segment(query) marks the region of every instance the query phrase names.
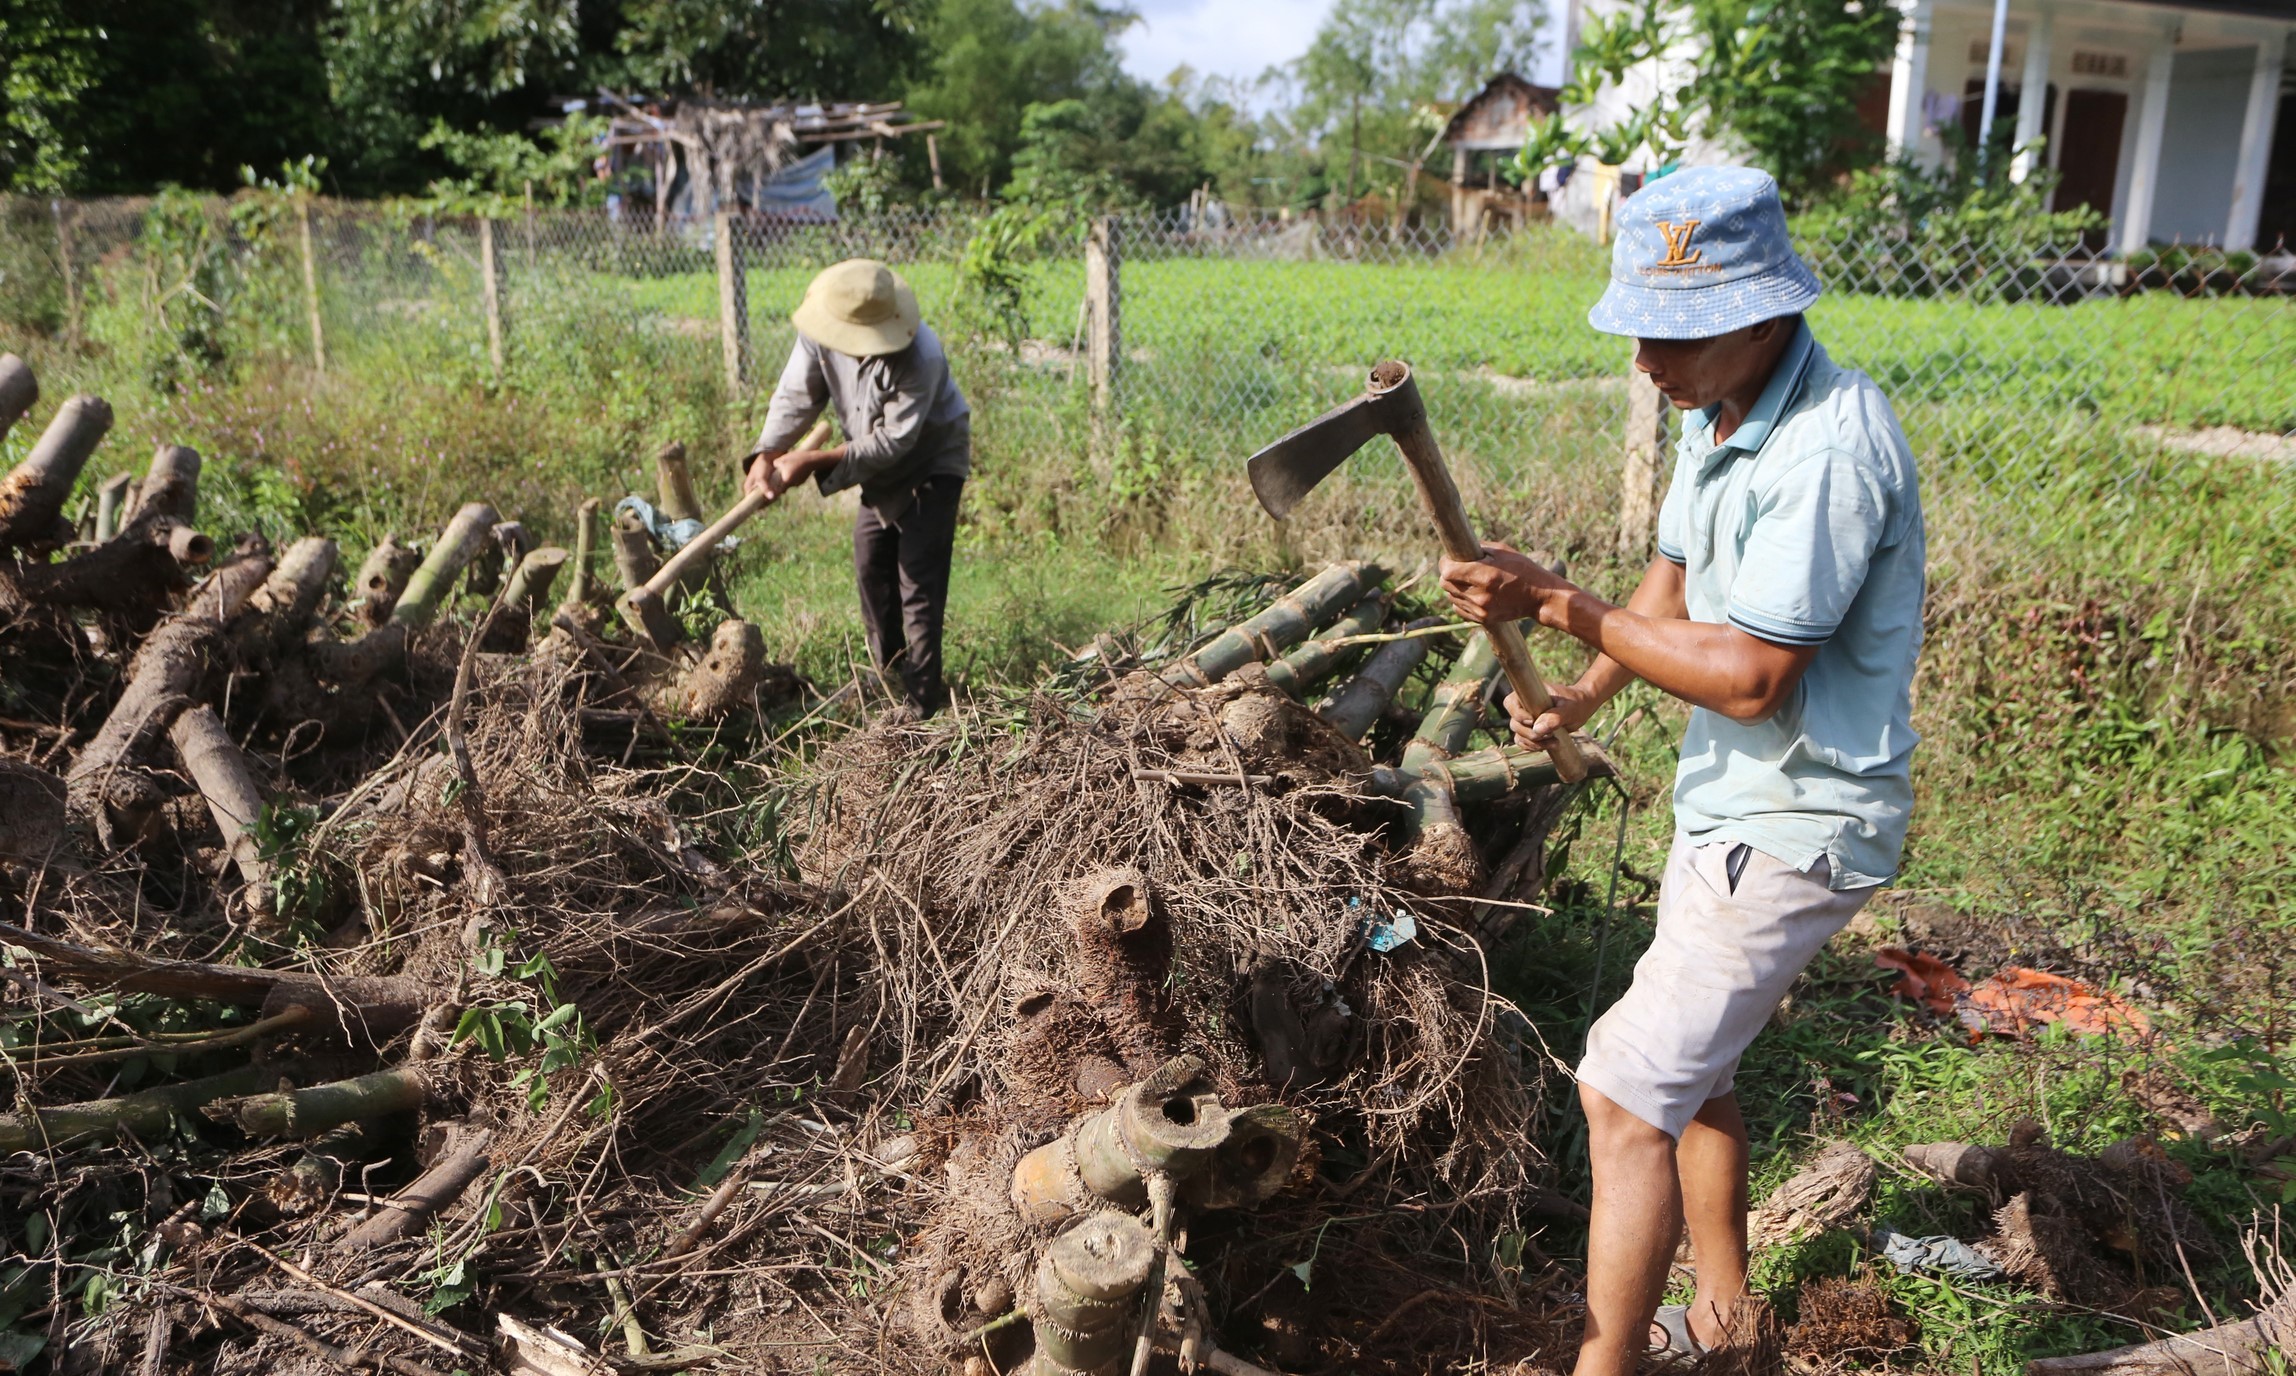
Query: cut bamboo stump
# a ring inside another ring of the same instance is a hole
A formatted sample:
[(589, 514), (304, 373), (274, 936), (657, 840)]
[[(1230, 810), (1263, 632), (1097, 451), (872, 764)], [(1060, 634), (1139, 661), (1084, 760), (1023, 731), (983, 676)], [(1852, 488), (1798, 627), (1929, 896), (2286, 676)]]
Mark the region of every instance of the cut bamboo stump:
[(1264, 668), (1270, 684), (1297, 699), (1339, 666), (1357, 647), (1340, 642), (1379, 631), (1387, 613), (1388, 601), (1384, 593), (1373, 592), (1360, 600), (1336, 621)]
[[(1348, 740), (1361, 741), (1429, 653), (1428, 639), (1423, 636), (1389, 642), (1376, 650), (1352, 678), (1341, 684), (1316, 711)], [(1410, 623), (1406, 630), (1418, 630), (1443, 623), (1429, 617)]]
[(114, 423), (111, 407), (99, 397), (83, 394), (65, 400), (25, 460), (0, 481), (0, 547), (15, 545), (60, 546), (70, 539), (69, 531), (59, 531), (62, 513), (83, 466)]
[(1386, 576), (1373, 564), (1362, 562), (1335, 563), (1252, 618), (1225, 631), (1203, 647), (1163, 672), (1163, 681), (1174, 686), (1209, 686), (1248, 663), (1273, 660), (1359, 601)]
[(393, 535), (386, 535), (382, 542), (368, 553), (355, 576), (353, 593), (359, 600), (360, 618), (370, 626), (378, 626), (387, 621), (411, 577), (421, 562), (421, 552), (398, 543)]
[(616, 518), (612, 531), (613, 550), (618, 572), (625, 592), (633, 592), (644, 586), (659, 571), (660, 561), (654, 550), (650, 533), (634, 512), (626, 512)]
[(760, 681), (768, 659), (761, 633), (752, 623), (731, 619), (717, 625), (708, 652), (690, 668), (666, 685), (656, 696), (656, 709), (671, 717), (704, 722), (715, 721), (747, 703)]
[(458, 1124), (450, 1126), (447, 1144), (425, 1172), (341, 1240), (342, 1250), (361, 1251), (383, 1246), (421, 1230), (490, 1168), (491, 1132)]
[(572, 559), (568, 550), (556, 546), (544, 546), (527, 553), (514, 570), (504, 594), (504, 604), (534, 612), (544, 604), (560, 571)]
[(0, 354), (0, 441), (4, 439), (37, 401), (39, 390), (34, 372), (21, 357), (12, 353)]
[(573, 568), (572, 579), (565, 602), (560, 605), (579, 611), (594, 598), (596, 589), (592, 571), (599, 511), (602, 505), (598, 498), (588, 498), (578, 506), (575, 520), (576, 542), (572, 560)]
[(252, 915), (265, 920), (278, 916), (269, 869), (255, 833), (266, 800), (246, 756), (226, 730), (214, 709), (203, 703), (182, 712), (168, 731), (177, 756), (202, 796), (223, 839), (228, 856), (244, 881), (242, 904)]
[[(195, 508), (199, 458), (195, 451), (179, 446), (161, 446), (124, 517), (125, 525), (115, 537), (62, 563), (21, 565), (0, 595), (0, 604), (13, 600), (32, 605), (68, 606), (116, 613), (130, 618), (137, 630), (156, 621), (190, 580), (190, 571), (213, 559), (214, 543), (189, 524)], [(101, 406), (95, 398), (75, 398)]]
[(454, 580), (488, 544), (490, 533), (499, 520), (492, 506), (482, 502), (472, 502), (459, 509), (409, 582), (392, 610), (392, 622), (409, 627), (425, 626), (435, 618)]
[(0, 1114), (0, 1154), (68, 1146), (108, 1138), (125, 1131), (147, 1136), (164, 1134), (174, 1126), (177, 1116), (221, 1099), (255, 1090), (268, 1078), (265, 1070), (252, 1065), (215, 1076), (113, 1098), (37, 1109), (32, 1112)]
[(242, 662), (268, 664), (297, 649), (328, 588), (338, 564), (338, 549), (333, 540), (315, 536), (302, 538), (289, 547), (263, 585), (249, 598), (244, 615), (232, 626), (232, 640)]
[(213, 1120), (231, 1122), (253, 1137), (311, 1137), (354, 1121), (363, 1121), (420, 1107), (429, 1094), (430, 1080), (421, 1068), (403, 1067), (309, 1087), (223, 1099), (202, 1105), (202, 1112)]
[(655, 455), (660, 510), (671, 519), (703, 521), (707, 519), (694, 491), (686, 449), (682, 442), (672, 440), (665, 444)]

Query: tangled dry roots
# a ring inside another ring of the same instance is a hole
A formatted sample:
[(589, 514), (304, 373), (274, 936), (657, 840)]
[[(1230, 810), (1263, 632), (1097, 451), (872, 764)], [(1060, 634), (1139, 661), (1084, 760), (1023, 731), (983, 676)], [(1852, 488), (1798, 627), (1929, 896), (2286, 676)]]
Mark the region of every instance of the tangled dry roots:
[[(1262, 1050), (1270, 991), (1320, 1052), (1321, 1075), (1293, 1078), (1281, 1096), (1317, 1125), (1308, 1159), (1249, 1235), (1296, 1240), (1258, 1245), (1240, 1232), (1219, 1252), (1195, 1249), (1217, 1312), (1251, 1303), (1331, 1214), (1377, 1217), (1329, 1229), (1314, 1290), (1342, 1308), (1350, 1272), (1376, 1287), (1381, 1266), (1421, 1268), (1453, 1227), (1468, 1238), (1513, 1226), (1538, 1165), (1525, 1140), (1536, 1072), (1501, 1037), (1501, 1006), (1485, 986), (1478, 949), (1442, 919), (1447, 905), (1410, 894), (1382, 834), (1383, 806), (1339, 772), (1305, 769), (1287, 722), (1245, 738), (1218, 729), (1237, 692), (1120, 695), (1096, 716), (1049, 696), (1018, 703), (1002, 718), (974, 714), (872, 728), (826, 752), (801, 860), (808, 881), (853, 894), (852, 921), (870, 932), (887, 1000), (873, 1098), (917, 1115), (917, 1174), (937, 1180), (902, 1270), (909, 1335), (941, 1360), (956, 1340), (1026, 1282), (1036, 1238), (1007, 1201), (1014, 1162), (1104, 1095), (1178, 1052), (1199, 1055), (1229, 1106), (1278, 1098)], [(1417, 911), (1422, 940), (1393, 954), (1369, 954), (1361, 938), (1367, 918), (1407, 908)], [(1173, 785), (1159, 770), (1268, 779), (1255, 785)], [(1344, 1166), (1351, 1179), (1314, 1184), (1316, 1147)], [(1441, 1209), (1381, 1210), (1403, 1200), (1441, 1202)], [(1286, 705), (1258, 699), (1255, 721)], [(1327, 1356), (1351, 1351), (1336, 1335)]]

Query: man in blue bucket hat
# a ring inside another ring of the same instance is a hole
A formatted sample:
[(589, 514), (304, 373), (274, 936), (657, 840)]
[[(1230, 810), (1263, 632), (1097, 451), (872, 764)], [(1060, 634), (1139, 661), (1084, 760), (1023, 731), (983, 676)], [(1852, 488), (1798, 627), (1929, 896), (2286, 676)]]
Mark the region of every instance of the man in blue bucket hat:
[[(1752, 168), (1689, 168), (1652, 183), (1621, 205), (1610, 284), (1588, 315), (1594, 329), (1638, 339), (1635, 365), (1685, 417), (1652, 561), (1628, 604), (1616, 607), (1500, 545), (1479, 562), (1443, 562), (1444, 587), (1461, 614), (1479, 622), (1528, 617), (1581, 639), (1599, 653), (1536, 719), (1509, 697), (1515, 738), (1532, 748), (1584, 723), (1615, 693), (1638, 678), (1691, 705), (1674, 791), (1676, 834), (1659, 893), (1655, 935), (1626, 992), (1592, 1028), (1578, 1073), (1594, 1171), (1586, 1325), (1577, 1376), (1626, 1376), (1644, 1356), (1689, 1362), (1725, 1338), (1746, 1279), (1748, 1138), (1732, 1088), (1739, 1059), (1809, 960), (1897, 870), (1910, 809), (1910, 688), (1922, 632), (1925, 538), (1913, 457), (1891, 407), (1870, 378), (1832, 362), (1802, 317), (1821, 287), (1793, 250), (1774, 181)], [(1686, 1307), (1658, 1305), (1684, 1223), (1696, 1257), (1696, 1300)]]

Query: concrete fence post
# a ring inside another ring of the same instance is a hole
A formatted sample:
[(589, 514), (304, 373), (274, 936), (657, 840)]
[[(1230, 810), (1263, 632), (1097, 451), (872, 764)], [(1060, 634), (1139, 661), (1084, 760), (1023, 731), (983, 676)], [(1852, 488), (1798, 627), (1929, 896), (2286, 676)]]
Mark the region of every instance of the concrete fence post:
[(297, 200), (300, 236), (301, 259), (313, 364), (316, 372), (323, 376), (328, 370), (318, 287), (311, 200), (308, 196), (299, 196)]
[(730, 396), (740, 396), (747, 385), (749, 332), (745, 253), (738, 237), (738, 219), (722, 207), (715, 214), (714, 235), (719, 291), (721, 339), (727, 388)]
[(482, 300), (490, 360), (494, 381), (499, 385), (504, 378), (506, 353), (499, 262), (496, 246), (495, 224), (491, 218), (482, 217), (479, 221)]
[(1122, 294), (1118, 228), (1113, 218), (1104, 216), (1093, 221), (1085, 246), (1089, 370), (1096, 449), (1105, 445), (1118, 418), (1118, 399), (1122, 361)]
[(1653, 549), (1661, 480), (1665, 475), (1661, 460), (1667, 443), (1667, 407), (1655, 384), (1629, 362), (1627, 426), (1622, 468), (1619, 555), (1630, 567), (1647, 562)]
[(81, 306), (75, 268), (70, 222), (71, 210), (61, 198), (50, 201), (58, 242), (59, 259), (65, 296), (67, 348), (76, 350), (80, 346), (82, 335)]

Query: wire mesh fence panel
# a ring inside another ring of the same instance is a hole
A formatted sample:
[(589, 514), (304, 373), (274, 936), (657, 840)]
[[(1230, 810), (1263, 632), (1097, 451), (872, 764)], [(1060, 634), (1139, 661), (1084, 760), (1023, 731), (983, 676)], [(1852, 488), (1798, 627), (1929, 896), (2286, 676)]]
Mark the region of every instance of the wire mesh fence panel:
[[(1020, 468), (1118, 505), (1184, 499), (1247, 504), (1241, 458), (1360, 390), (1368, 367), (1390, 356), (1411, 362), (1442, 443), (1485, 530), (1557, 549), (1608, 550), (1618, 527), (1633, 347), (1584, 323), (1607, 278), (1607, 249), (1552, 223), (1465, 237), (1434, 227), (1202, 211), (1125, 217), (1094, 228), (1034, 226), (972, 208), (897, 210), (811, 226), (746, 219), (686, 221), (597, 210), (518, 210), (497, 220), (252, 193), (226, 201), (173, 194), (99, 201), (0, 198), (0, 324), (12, 346), (48, 348), (65, 376), (74, 358), (98, 358), (163, 392), (236, 367), (308, 368), (418, 387), (474, 388), (490, 411), (546, 407), (631, 451), (648, 435), (738, 451), (755, 433), (794, 335), (787, 319), (816, 271), (847, 256), (880, 257), (910, 280), (973, 405), (983, 514), (997, 510), (997, 473)], [(2249, 523), (2287, 519), (2296, 487), (2296, 279), (2243, 259), (2165, 253), (2118, 263), (2018, 244), (1880, 237), (1805, 238), (1799, 247), (1828, 287), (1810, 322), (1835, 359), (1872, 374), (1899, 413), (1919, 458), (1940, 559), (2055, 541), (2157, 552), (2211, 544)], [(1340, 472), (1292, 521), (1302, 547), (1415, 528), (1410, 488), (1398, 464), (1372, 455)], [(711, 467), (704, 482), (728, 491), (731, 471)]]

